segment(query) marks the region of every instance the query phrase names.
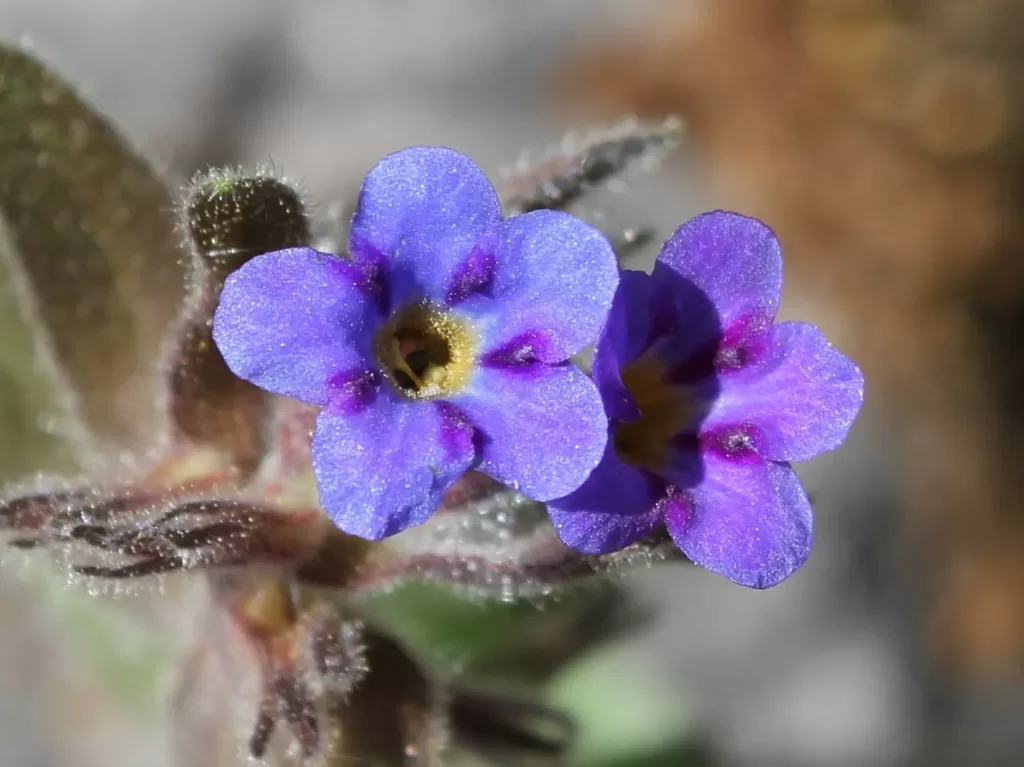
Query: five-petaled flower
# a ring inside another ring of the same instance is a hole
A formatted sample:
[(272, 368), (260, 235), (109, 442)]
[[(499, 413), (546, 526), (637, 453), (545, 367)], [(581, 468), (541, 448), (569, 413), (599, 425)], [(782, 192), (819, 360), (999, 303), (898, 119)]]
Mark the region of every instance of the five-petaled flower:
[(833, 347), (815, 326), (793, 322), (773, 324), (783, 283), (780, 246), (771, 230), (759, 221), (732, 213), (712, 212), (688, 221), (665, 243), (652, 274), (624, 271), (607, 324), (597, 345), (592, 370), (608, 413), (610, 438), (601, 464), (578, 490), (549, 504), (550, 515), (564, 543), (588, 553), (616, 551), (665, 524), (677, 545), (692, 561), (747, 587), (766, 588), (784, 580), (807, 560), (813, 536), (810, 504), (790, 464), (838, 446), (846, 436), (863, 400), (863, 378), (857, 366)]
[(596, 229), (569, 214), (545, 210), (503, 219), (497, 193), (472, 160), (449, 149), (417, 147), (386, 156), (366, 177), (351, 225), (348, 258), (297, 247), (256, 257), (228, 278), (214, 319), (214, 339), (232, 371), (261, 388), (322, 406), (313, 437), (313, 463), (322, 507), (343, 531), (376, 540), (425, 521), (439, 504), (446, 489), (473, 467), (539, 501), (562, 497), (581, 485), (600, 460), (607, 441), (607, 419), (595, 384), (567, 360), (596, 339), (609, 312), (619, 277), (612, 247)]

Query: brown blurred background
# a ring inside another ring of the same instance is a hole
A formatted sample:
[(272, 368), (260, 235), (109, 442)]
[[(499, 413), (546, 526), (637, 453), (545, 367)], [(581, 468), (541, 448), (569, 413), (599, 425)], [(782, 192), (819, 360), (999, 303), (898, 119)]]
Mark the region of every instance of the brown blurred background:
[[(566, 130), (632, 113), (655, 118), (678, 112), (689, 124), (683, 148), (654, 175), (632, 174), (625, 188), (599, 193), (587, 213), (611, 229), (652, 224), (661, 238), (697, 211), (723, 206), (761, 217), (779, 233), (787, 260), (784, 314), (817, 322), (866, 371), (868, 395), (863, 415), (845, 447), (802, 468), (818, 512), (817, 548), (809, 565), (786, 584), (765, 593), (748, 592), (695, 569), (644, 572), (633, 581), (637, 600), (654, 606), (656, 621), (615, 650), (611, 673), (657, 678), (656, 693), (674, 713), (663, 724), (706, 742), (709, 763), (728, 765), (1024, 765), (1024, 445), (1024, 359), (1017, 335), (1024, 327), (1024, 271), (1021, 267), (1024, 141), (1019, 98), (1024, 90), (1024, 2), (1009, 0), (523, 0), (0, 0), (0, 32), (7, 41), (31, 38), (32, 45), (145, 150), (181, 177), (209, 164), (272, 161), (324, 203), (346, 203), (375, 158), (415, 142), (454, 145), (495, 172), (527, 146), (543, 146)], [(140, 725), (118, 703), (90, 707), (96, 719), (69, 729), (67, 699), (105, 700), (104, 667), (81, 660), (80, 621), (69, 622), (36, 576), (15, 583), (6, 570), (0, 585), (0, 765), (164, 764), (159, 715)], [(119, 627), (88, 640), (134, 646)], [(134, 679), (150, 666), (130, 664), (118, 671)]]

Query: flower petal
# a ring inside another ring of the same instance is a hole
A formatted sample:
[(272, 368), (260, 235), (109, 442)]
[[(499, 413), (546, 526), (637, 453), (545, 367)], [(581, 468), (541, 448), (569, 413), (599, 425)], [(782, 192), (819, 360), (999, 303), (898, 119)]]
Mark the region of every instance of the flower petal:
[(667, 268), (655, 276), (637, 271), (623, 271), (608, 318), (596, 345), (592, 367), (593, 377), (601, 392), (609, 417), (620, 420), (633, 420), (639, 416), (633, 395), (623, 386), (621, 369), (652, 350), (676, 382), (688, 384), (712, 377), (714, 353), (722, 332), (717, 311), (700, 288)]
[(812, 510), (799, 480), (789, 464), (764, 461), (751, 451), (740, 457), (728, 458), (714, 451), (706, 451), (704, 477), (700, 485), (687, 492), (691, 502), (688, 508), (681, 504), (665, 516), (668, 529), (674, 541), (692, 561), (739, 584), (754, 588), (768, 588), (786, 579), (806, 561), (812, 546)]
[(472, 425), (458, 409), (444, 403), (408, 401), (400, 398), (381, 386), (373, 403), (353, 414), (342, 414), (328, 406), (318, 417), (313, 441), (312, 456), (322, 507), (337, 526), (345, 532), (372, 540), (379, 540), (426, 521), (439, 505), (445, 492), (475, 461)]
[(666, 495), (666, 486), (647, 473), (621, 462), (609, 441), (601, 462), (580, 488), (568, 496), (548, 502), (548, 514), (560, 539), (571, 548), (587, 554), (600, 554), (618, 551), (652, 533), (660, 521), (662, 511), (658, 504)]
[(494, 257), (492, 278), (473, 292), (460, 291), (459, 311), (472, 317), (484, 352), (500, 356), (516, 354), (549, 363), (562, 362), (585, 347), (595, 342), (608, 315), (619, 280), (616, 258), (610, 245), (599, 231), (582, 220), (563, 212), (542, 210), (513, 217), (499, 225), (486, 241)]
[(466, 263), (482, 236), (501, 221), (501, 210), (497, 195), (489, 180), (472, 159), (450, 148), (420, 146), (396, 152), (382, 159), (365, 178), (350, 229), (350, 247), (353, 254), (374, 255), (389, 262), (392, 299), (397, 307), (424, 298), (443, 302), (456, 275), (466, 272)]
[(756, 348), (740, 369), (721, 371), (718, 380), (721, 389), (702, 428), (719, 432), (731, 429), (746, 431), (751, 427), (755, 430), (757, 447), (763, 457), (776, 461), (801, 461), (838, 447), (845, 438), (860, 408), (864, 393), (864, 376), (854, 363), (831, 345), (820, 330), (806, 323), (788, 322), (772, 326), (753, 344)]
[(640, 414), (634, 398), (622, 381), (621, 370), (625, 365), (639, 357), (650, 345), (655, 335), (657, 285), (648, 273), (625, 269), (620, 276), (620, 281), (605, 325), (597, 341), (592, 362), (593, 379), (601, 394), (608, 416), (615, 419), (627, 421), (637, 419)]
[(607, 442), (607, 421), (597, 389), (590, 379), (572, 365), (549, 366), (534, 364), (529, 366), (479, 369), (465, 392), (451, 401), (466, 413), (478, 430), (482, 445), (480, 471), (535, 500), (543, 501), (568, 495), (582, 484), (601, 459)]
[(377, 306), (376, 287), (370, 276), (357, 265), (339, 257), (306, 248), (294, 248), (255, 257), (227, 278), (214, 319), (213, 337), (228, 366), (236, 375), (266, 390), (322, 405), (330, 398), (332, 378), (341, 373), (369, 368), (373, 332), (381, 321)]
[(782, 285), (782, 262), (780, 245), (771, 229), (756, 219), (724, 211), (714, 211), (696, 217), (680, 226), (664, 245), (653, 272), (656, 279), (664, 279), (664, 271), (673, 271), (691, 281), (704, 292), (718, 310), (722, 328), (728, 332), (737, 322), (761, 328), (773, 320), (778, 308)]

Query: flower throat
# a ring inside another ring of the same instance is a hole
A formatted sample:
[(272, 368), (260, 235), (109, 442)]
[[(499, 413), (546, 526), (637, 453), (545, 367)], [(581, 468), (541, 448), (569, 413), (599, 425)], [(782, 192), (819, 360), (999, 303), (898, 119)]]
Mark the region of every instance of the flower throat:
[(377, 358), (390, 382), (399, 393), (413, 399), (430, 399), (455, 394), (467, 384), (475, 359), (475, 345), (467, 327), (456, 317), (429, 304), (417, 304), (399, 311), (380, 329), (376, 341)]
[(651, 470), (661, 469), (671, 461), (670, 451), (673, 440), (696, 420), (697, 407), (685, 390), (670, 383), (664, 365), (650, 352), (623, 368), (621, 372), (622, 381), (633, 397), (641, 415), (635, 420), (617, 424), (614, 429), (613, 446), (620, 459), (627, 464)]

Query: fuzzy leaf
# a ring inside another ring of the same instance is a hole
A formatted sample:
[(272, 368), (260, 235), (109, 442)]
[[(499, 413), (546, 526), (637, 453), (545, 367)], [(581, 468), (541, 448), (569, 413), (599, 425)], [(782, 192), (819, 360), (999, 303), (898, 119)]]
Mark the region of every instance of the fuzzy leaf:
[[(0, 438), (0, 483), (18, 479), (40, 470), (67, 471), (76, 469), (74, 444), (63, 441), (61, 433), (73, 432), (73, 423), (69, 418), (66, 392), (57, 379), (37, 364), (33, 328), (19, 309), (15, 284), (8, 266), (13, 260), (9, 254), (0, 256)], [(9, 248), (9, 244), (0, 240), (0, 249)]]
[(538, 160), (525, 156), (506, 172), (504, 180), (497, 186), (506, 213), (514, 214), (543, 209), (566, 209), (591, 190), (622, 174), (631, 166), (638, 163), (651, 165), (658, 162), (666, 152), (677, 145), (682, 132), (682, 122), (676, 118), (669, 118), (652, 126), (629, 118), (607, 128), (594, 130), (581, 135), (569, 134), (558, 146), (548, 150)]
[(183, 303), (184, 279), (171, 195), (137, 153), (57, 75), (19, 49), (0, 45), (0, 206), (9, 247), (4, 249), (21, 290), (23, 309), (35, 315), (56, 362), (81, 400), (78, 404), (82, 420), (103, 442), (128, 448), (150, 445), (159, 422), (154, 363), (166, 332)]
[(332, 529), (318, 511), (288, 511), (239, 498), (221, 497), (205, 498), (200, 490), (186, 486), (169, 490), (111, 489), (104, 491), (61, 490), (18, 496), (0, 503), (0, 529), (12, 547), (23, 549), (48, 548), (58, 550), (70, 573), (96, 578), (120, 580), (192, 569), (215, 569), (243, 566), (276, 568), (289, 574), (322, 550), (321, 541)]

